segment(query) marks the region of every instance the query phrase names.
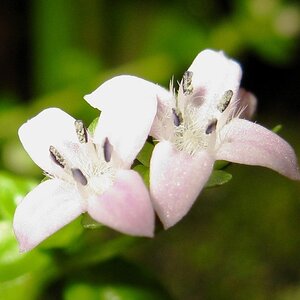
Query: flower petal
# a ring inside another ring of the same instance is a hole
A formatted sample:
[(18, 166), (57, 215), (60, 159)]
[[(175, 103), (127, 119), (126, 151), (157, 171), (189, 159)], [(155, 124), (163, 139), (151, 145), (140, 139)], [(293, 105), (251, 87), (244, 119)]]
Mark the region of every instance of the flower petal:
[(18, 206), (15, 212), (13, 225), (15, 234), (18, 240), (21, 252), (29, 251), (45, 239), (80, 215), (83, 211), (78, 194), (73, 186), (59, 179), (55, 179), (45, 181), (40, 184), (25, 197)]
[(114, 185), (101, 195), (92, 197), (88, 200), (88, 212), (93, 219), (123, 233), (136, 236), (143, 236), (152, 237), (154, 229), (154, 213), (149, 194), (139, 174), (131, 170), (122, 170), (117, 173)]
[(25, 149), (35, 163), (44, 170), (52, 174), (54, 169), (54, 173), (60, 172), (60, 167), (54, 163), (50, 156), (49, 149), (50, 145), (55, 146), (61, 145), (65, 141), (78, 143), (78, 139), (76, 133), (74, 123), (75, 119), (58, 108), (50, 108), (43, 111), (22, 125), (19, 130), (19, 137)]
[(149, 135), (160, 141), (165, 140), (169, 140), (172, 136), (174, 132), (174, 113), (173, 108), (177, 107), (176, 106), (174, 95), (173, 97), (171, 93), (169, 93), (168, 98), (169, 99), (165, 98), (158, 97), (158, 99), (157, 112), (152, 125)]
[(188, 70), (193, 72), (192, 80), (192, 84), (195, 94), (205, 98), (205, 103), (214, 104), (218, 103), (226, 90), (232, 90), (234, 99), (236, 97), (240, 83), (242, 73), (240, 65), (236, 62), (226, 57), (223, 52), (219, 52), (208, 49), (199, 53)]
[(151, 128), (153, 120), (155, 116), (157, 107), (157, 98), (168, 92), (159, 86), (145, 80), (132, 76), (125, 75), (115, 77), (107, 81), (98, 88), (91, 94), (84, 97), (91, 105), (102, 110), (99, 122), (95, 132), (94, 139), (96, 143), (103, 143), (104, 139), (107, 137), (118, 155), (128, 168), (131, 165), (134, 159), (143, 146)]
[(300, 180), (300, 175), (297, 163), (297, 158), (291, 146), (284, 140), (276, 134), (269, 130), (257, 124), (241, 119), (234, 119), (222, 128), (220, 133), (219, 148), (216, 154), (216, 159), (221, 160), (225, 160), (237, 163), (262, 166), (270, 168), (292, 179), (296, 179)]
[(194, 156), (191, 156), (184, 152), (180, 152), (174, 149), (171, 143), (164, 141), (156, 145), (151, 158), (150, 167), (150, 191), (154, 207), (165, 228), (171, 227), (186, 215), (207, 181), (212, 171), (214, 160), (207, 151), (203, 151)]
[(238, 108), (241, 112), (242, 113), (238, 116), (241, 118), (244, 118), (249, 120), (252, 119), (253, 116), (256, 110), (257, 104), (257, 100), (254, 94), (242, 88), (240, 88), (238, 93), (237, 102)]

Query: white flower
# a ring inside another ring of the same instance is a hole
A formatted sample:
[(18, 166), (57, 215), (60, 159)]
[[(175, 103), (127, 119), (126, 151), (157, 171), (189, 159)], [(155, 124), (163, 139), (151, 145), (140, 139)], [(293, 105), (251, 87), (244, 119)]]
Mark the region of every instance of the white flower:
[[(104, 123), (105, 115), (101, 116), (95, 131), (95, 135), (91, 136), (81, 121), (76, 120), (61, 110), (54, 108), (44, 110), (19, 128), (19, 137), (25, 149), (37, 165), (43, 169), (50, 179), (43, 182), (27, 195), (17, 207), (14, 218), (14, 230), (20, 245), (20, 251), (28, 251), (52, 234), (84, 212), (86, 212), (97, 221), (124, 233), (139, 236), (153, 236), (154, 226), (154, 214), (149, 194), (139, 174), (129, 169), (133, 160), (143, 144), (142, 139), (146, 140), (147, 134), (139, 137), (139, 142), (125, 147), (115, 142), (119, 133), (118, 128), (123, 126), (111, 120), (108, 126)], [(120, 130), (125, 141), (127, 132)], [(128, 138), (132, 137), (132, 142), (136, 142), (129, 133)]]
[(216, 160), (224, 160), (237, 163), (265, 166), (274, 170), (292, 179), (300, 179), (296, 156), (291, 146), (276, 134), (257, 124), (241, 118), (251, 116), (255, 110), (256, 100), (252, 94), (239, 88), (242, 71), (238, 63), (226, 57), (223, 53), (210, 50), (205, 50), (198, 55), (188, 70), (184, 75), (177, 96), (174, 92), (172, 96), (159, 99), (158, 110), (151, 132), (152, 136), (159, 141), (153, 152), (150, 165), (150, 190), (155, 209), (163, 223), (165, 228), (171, 227), (187, 213), (209, 178)]

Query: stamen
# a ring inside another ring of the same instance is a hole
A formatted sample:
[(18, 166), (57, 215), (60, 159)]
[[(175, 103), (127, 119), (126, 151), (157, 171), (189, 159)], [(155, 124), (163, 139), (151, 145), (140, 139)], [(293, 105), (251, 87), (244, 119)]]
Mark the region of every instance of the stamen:
[(231, 100), (233, 95), (233, 91), (231, 90), (227, 90), (222, 97), (221, 100), (218, 105), (217, 108), (221, 113), (225, 111), (225, 110), (228, 106)]
[(88, 141), (88, 137), (86, 128), (81, 120), (76, 120), (75, 123), (75, 127), (77, 136), (80, 143), (87, 143)]
[(182, 85), (183, 92), (185, 96), (188, 95), (192, 94), (193, 90), (192, 81), (193, 72), (189, 71), (187, 71), (183, 74)]
[(88, 184), (87, 179), (84, 175), (81, 170), (76, 168), (72, 168), (71, 170), (74, 180), (79, 183), (83, 185), (84, 186)]
[(59, 166), (63, 168), (66, 166), (66, 163), (63, 157), (62, 156), (54, 146), (50, 146), (49, 149), (51, 159)]
[(217, 119), (213, 119), (208, 125), (206, 130), (205, 132), (206, 134), (210, 134), (216, 130), (217, 123)]
[(174, 125), (177, 127), (181, 124), (183, 120), (182, 121), (182, 116), (180, 112), (177, 114), (175, 109), (174, 108), (172, 109), (173, 115), (172, 113), (173, 121)]
[(106, 162), (109, 162), (111, 159), (113, 148), (113, 147), (110, 143), (107, 137), (106, 136), (105, 141), (103, 146), (104, 154), (104, 158)]

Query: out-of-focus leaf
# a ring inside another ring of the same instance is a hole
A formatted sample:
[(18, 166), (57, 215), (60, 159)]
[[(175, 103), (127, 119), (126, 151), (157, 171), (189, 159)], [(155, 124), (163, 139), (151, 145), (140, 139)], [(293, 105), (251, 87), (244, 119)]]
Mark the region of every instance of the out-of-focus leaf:
[(99, 298), (98, 293), (98, 289), (95, 287), (87, 284), (81, 283), (70, 285), (65, 291), (63, 300), (79, 300), (83, 299), (88, 300), (98, 300)]
[(85, 215), (84, 213), (81, 219), (81, 226), (82, 224), (83, 228), (88, 229), (98, 229), (103, 226), (103, 225), (96, 221), (92, 218), (88, 215), (90, 214), (85, 213)]
[(146, 142), (141, 150), (137, 156), (137, 160), (143, 164), (144, 166), (149, 167), (150, 165), (150, 161), (153, 149), (154, 149), (154, 145), (151, 143), (147, 141)]
[(205, 187), (208, 188), (222, 185), (228, 182), (232, 179), (232, 175), (229, 173), (222, 170), (214, 170), (211, 175)]
[(71, 269), (71, 270), (97, 264), (97, 263), (106, 261), (122, 253), (134, 245), (138, 241), (142, 239), (134, 237), (125, 235), (118, 235), (108, 240), (103, 239), (102, 238), (101, 234), (97, 233), (97, 229), (92, 231), (88, 231), (92, 234), (90, 235), (92, 244), (84, 244), (79, 250), (79, 251), (73, 254), (68, 261), (63, 261), (62, 263), (66, 269)]
[(143, 179), (145, 184), (148, 186), (149, 186), (149, 171), (150, 171), (148, 167), (147, 167), (143, 165), (139, 164), (135, 166), (134, 165), (133, 170), (134, 170), (140, 174)]
[(275, 133), (279, 133), (277, 132), (281, 131), (283, 126), (280, 124), (277, 125), (271, 130)]
[(230, 162), (222, 160), (219, 160), (215, 162), (214, 166), (214, 170), (218, 170), (226, 168), (230, 163)]
[[(0, 221), (0, 232), (1, 236), (0, 241), (0, 282), (4, 281), (11, 280), (24, 275), (25, 273), (32, 272), (37, 270), (48, 261), (47, 257), (43, 255), (37, 251), (31, 251), (27, 253), (20, 254), (17, 241), (14, 235), (12, 227), (12, 223), (9, 221)], [(31, 263), (34, 259), (34, 264)]]
[(4, 172), (0, 172), (0, 219), (12, 219), (14, 214), (15, 209), (18, 202), (31, 190), (35, 187), (37, 183), (33, 180), (26, 179), (12, 175), (8, 173)]
[(94, 119), (91, 123), (88, 128), (88, 132), (89, 131), (91, 135), (93, 135), (96, 127), (98, 123), (99, 119), (99, 117), (98, 117)]
[(0, 226), (0, 298), (7, 300), (25, 299), (35, 299), (35, 296), (39, 291), (44, 281), (53, 274), (50, 267), (50, 258), (44, 254), (34, 250), (28, 253), (20, 254), (19, 251), (17, 242), (12, 229), (12, 223), (9, 221), (1, 221)]
[(86, 284), (77, 284), (69, 287), (66, 291), (64, 298), (64, 300), (79, 300), (83, 299), (88, 300), (141, 300), (166, 300), (165, 295), (161, 295), (159, 292), (141, 287), (132, 286), (128, 285), (108, 285), (100, 287), (91, 286)]
[(38, 247), (42, 249), (63, 248), (65, 248), (72, 245), (72, 243), (76, 242), (78, 238), (82, 233), (84, 229), (81, 225), (81, 218), (78, 218), (72, 222), (68, 224), (52, 235), (41, 244)]
[[(171, 299), (169, 295), (156, 279), (150, 274), (148, 274), (145, 270), (130, 262), (120, 258), (116, 258), (100, 264), (96, 265), (91, 268), (83, 270), (83, 271), (80, 277), (76, 272), (64, 292), (64, 300), (75, 300), (79, 299), (92, 300), (107, 300), (111, 299), (126, 300), (169, 300)], [(84, 276), (84, 281), (82, 281), (82, 276)]]

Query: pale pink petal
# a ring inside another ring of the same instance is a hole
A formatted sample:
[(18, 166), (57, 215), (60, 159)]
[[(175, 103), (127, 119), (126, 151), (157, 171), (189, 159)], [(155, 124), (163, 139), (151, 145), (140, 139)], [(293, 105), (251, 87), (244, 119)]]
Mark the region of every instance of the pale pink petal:
[(58, 108), (50, 108), (43, 111), (22, 125), (19, 130), (19, 137), (25, 149), (35, 163), (47, 172), (51, 173), (59, 171), (60, 167), (55, 164), (51, 158), (49, 150), (50, 145), (58, 147), (64, 143), (62, 142), (78, 142), (74, 124), (75, 119)]
[[(176, 107), (175, 100), (170, 94), (169, 100), (167, 101), (161, 101), (160, 97), (158, 99), (157, 112), (152, 125), (149, 135), (160, 141), (163, 140), (169, 140), (172, 136), (174, 132), (174, 120), (173, 111), (172, 109)], [(170, 99), (173, 98), (173, 100)]]
[(21, 252), (29, 251), (41, 242), (80, 215), (83, 211), (78, 193), (76, 193), (75, 187), (59, 179), (52, 179), (43, 182), (39, 185), (26, 196), (17, 207), (14, 217), (13, 225), (15, 234), (18, 240)]
[(236, 98), (240, 83), (242, 72), (240, 65), (237, 62), (226, 57), (222, 51), (215, 51), (207, 49), (199, 53), (188, 70), (193, 72), (192, 80), (192, 84), (194, 91), (193, 93), (205, 99), (205, 103), (216, 104), (219, 102), (225, 91), (229, 90), (233, 90), (233, 97), (232, 102)]
[(153, 137), (157, 140), (167, 140), (173, 135), (174, 129), (173, 110), (176, 106), (177, 101), (176, 96), (172, 93), (174, 93), (173, 81), (171, 81), (170, 88), (170, 92), (162, 94), (157, 98), (158, 102), (157, 108), (157, 112), (152, 125), (151, 130), (149, 135)]
[(117, 174), (113, 185), (105, 192), (102, 195), (90, 197), (88, 201), (88, 212), (92, 218), (101, 223), (123, 233), (136, 236), (141, 236), (152, 237), (154, 229), (154, 213), (149, 194), (139, 174), (131, 170), (120, 170)]
[(276, 134), (269, 130), (259, 125), (246, 120), (238, 119), (234, 119), (225, 126), (223, 128), (220, 133), (219, 145), (216, 154), (216, 159), (221, 160), (225, 160), (237, 163), (262, 166), (270, 168), (292, 179), (300, 179), (300, 175), (297, 163), (297, 159), (293, 149), (288, 143)]
[(157, 108), (157, 97), (164, 97), (168, 92), (159, 86), (145, 80), (133, 76), (123, 75), (111, 79), (107, 81), (91, 94), (84, 97), (93, 106), (102, 110), (99, 122), (95, 132), (94, 139), (96, 143), (102, 143), (106, 136), (107, 137), (120, 158), (124, 163), (124, 167), (129, 167), (132, 163), (134, 159), (143, 146), (151, 128), (153, 120), (155, 116)]
[(192, 156), (184, 152), (180, 152), (174, 149), (171, 143), (164, 141), (156, 145), (151, 158), (150, 167), (150, 190), (151, 196), (155, 209), (165, 228), (169, 228), (179, 221), (183, 217), (184, 217), (191, 207), (207, 181), (212, 171), (214, 160), (207, 151), (200, 152), (196, 155)]
[(257, 104), (257, 99), (254, 94), (242, 88), (240, 88), (238, 94), (237, 100), (238, 110), (242, 113), (238, 116), (241, 118), (249, 119), (250, 120), (253, 116), (256, 110)]

